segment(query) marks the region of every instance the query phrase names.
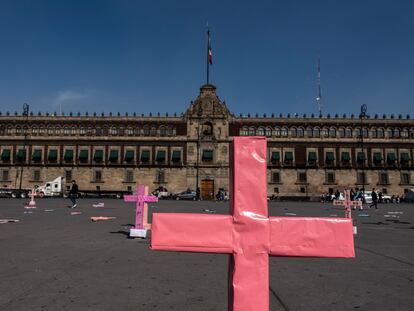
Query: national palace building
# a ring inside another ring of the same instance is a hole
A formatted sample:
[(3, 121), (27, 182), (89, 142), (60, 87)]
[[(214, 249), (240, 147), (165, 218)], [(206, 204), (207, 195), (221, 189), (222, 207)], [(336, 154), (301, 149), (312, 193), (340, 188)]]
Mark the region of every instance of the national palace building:
[(195, 189), (199, 185), (204, 199), (211, 199), (219, 188), (229, 191), (229, 146), (234, 136), (266, 136), (268, 144), (267, 166), (268, 170), (268, 194), (283, 197), (318, 198), (321, 193), (349, 187), (360, 187), (364, 184), (366, 189), (377, 188), (385, 193), (399, 195), (413, 186), (414, 122), (409, 116), (368, 116), (361, 120), (360, 116), (301, 116), (293, 115), (234, 116), (217, 95), (215, 86), (207, 84), (200, 87), (200, 93), (181, 116), (142, 115), (138, 114), (81, 115), (31, 114), (26, 116), (2, 112), (0, 116), (0, 187), (18, 188), (19, 173), (23, 171), (22, 188), (32, 188), (63, 175), (68, 183), (75, 178), (80, 189), (101, 190), (134, 190), (138, 184), (148, 185), (151, 190), (163, 185), (171, 192), (179, 192), (188, 188)]

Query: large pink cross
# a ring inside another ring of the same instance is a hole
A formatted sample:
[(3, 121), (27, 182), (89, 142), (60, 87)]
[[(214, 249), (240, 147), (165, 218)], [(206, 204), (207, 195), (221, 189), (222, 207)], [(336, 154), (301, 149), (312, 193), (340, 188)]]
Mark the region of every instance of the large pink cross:
[(268, 267), (269, 255), (282, 256), (341, 257), (354, 257), (353, 229), (351, 220), (342, 218), (273, 217), (268, 217), (266, 170), (266, 139), (259, 137), (235, 137), (232, 148), (231, 197), (231, 215), (191, 214), (153, 214), (151, 249), (158, 250), (181, 251), (231, 254), (229, 270), (229, 310), (246, 311), (264, 311), (269, 309), (269, 276)]
[(136, 202), (136, 210), (135, 229), (150, 229), (150, 225), (148, 223), (148, 211), (147, 202), (157, 202), (158, 198), (154, 196), (148, 196), (148, 188), (143, 185), (139, 185), (137, 189), (137, 195), (128, 195), (124, 196), (124, 202)]
[(344, 206), (345, 208), (345, 218), (351, 218), (351, 206), (358, 206), (362, 207), (362, 201), (352, 201), (350, 197), (350, 190), (345, 190), (344, 193), (344, 201), (334, 200), (333, 203), (334, 206)]

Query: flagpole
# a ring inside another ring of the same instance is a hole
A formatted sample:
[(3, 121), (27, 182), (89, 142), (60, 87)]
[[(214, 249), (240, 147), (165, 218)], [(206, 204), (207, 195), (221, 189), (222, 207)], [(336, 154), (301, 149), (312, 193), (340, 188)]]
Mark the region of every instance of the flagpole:
[(207, 84), (209, 84), (209, 57), (210, 41), (210, 31), (208, 27), (207, 28), (207, 52), (206, 57), (207, 73)]

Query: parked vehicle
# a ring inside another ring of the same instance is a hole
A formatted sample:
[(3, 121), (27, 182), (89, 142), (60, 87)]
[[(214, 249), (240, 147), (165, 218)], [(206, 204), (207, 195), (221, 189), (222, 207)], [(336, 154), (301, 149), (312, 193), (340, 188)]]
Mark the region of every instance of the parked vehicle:
[(196, 192), (189, 189), (188, 189), (185, 191), (174, 195), (173, 198), (177, 200), (196, 200)]
[(63, 178), (61, 175), (52, 181), (47, 182), (42, 186), (37, 187), (35, 190), (36, 195), (42, 198), (45, 197), (53, 197), (62, 196), (63, 182)]
[(7, 188), (4, 188), (0, 189), (0, 197), (9, 198), (26, 198), (28, 197), (31, 190), (25, 189), (17, 189)]
[(158, 197), (158, 199), (166, 199), (170, 197), (171, 195), (165, 187), (161, 186), (160, 186), (152, 192), (153, 195)]
[[(365, 203), (370, 204), (372, 203), (372, 194), (371, 196), (372, 191), (365, 191), (364, 193)], [(392, 201), (391, 196), (384, 194), (382, 196), (382, 202), (385, 203), (390, 203)], [(378, 191), (377, 194), (378, 196)]]
[(403, 202), (412, 203), (414, 203), (414, 188), (412, 189), (408, 189), (404, 194), (403, 198)]

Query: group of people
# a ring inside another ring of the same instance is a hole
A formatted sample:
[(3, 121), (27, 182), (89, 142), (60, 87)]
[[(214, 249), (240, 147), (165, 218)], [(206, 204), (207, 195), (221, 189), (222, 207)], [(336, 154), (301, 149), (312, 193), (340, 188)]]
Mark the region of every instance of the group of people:
[[(353, 201), (362, 201), (364, 204), (366, 200), (364, 194), (364, 189), (362, 188), (355, 187), (355, 189), (351, 188), (350, 191), (350, 200)], [(378, 203), (382, 203), (383, 201), (383, 196), (382, 192), (377, 192), (373, 187), (370, 196), (371, 194), (372, 202), (369, 206), (369, 208), (374, 207), (378, 210)], [(321, 202), (329, 202), (335, 200), (340, 200), (341, 198), (341, 194), (339, 190), (337, 189), (333, 195), (329, 193), (323, 193), (321, 196)]]

